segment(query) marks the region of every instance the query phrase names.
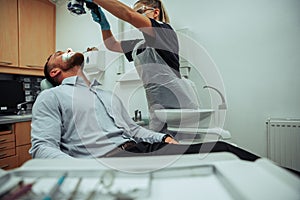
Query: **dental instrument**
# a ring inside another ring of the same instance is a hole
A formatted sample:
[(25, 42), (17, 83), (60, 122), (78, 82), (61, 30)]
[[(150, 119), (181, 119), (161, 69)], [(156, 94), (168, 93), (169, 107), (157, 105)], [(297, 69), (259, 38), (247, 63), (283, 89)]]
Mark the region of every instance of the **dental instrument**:
[(47, 195), (42, 199), (45, 200), (52, 200), (55, 196), (57, 193), (59, 189), (63, 183), (67, 175), (67, 172), (65, 172), (58, 180), (56, 184), (53, 186), (48, 195)]

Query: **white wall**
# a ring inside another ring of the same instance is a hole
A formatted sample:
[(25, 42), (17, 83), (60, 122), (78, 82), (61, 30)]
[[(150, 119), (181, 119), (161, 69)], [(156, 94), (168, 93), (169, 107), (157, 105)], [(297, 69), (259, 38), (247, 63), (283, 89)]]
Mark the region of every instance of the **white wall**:
[[(171, 23), (174, 28), (178, 29), (187, 27), (194, 41), (205, 48), (220, 72), (226, 94), (228, 106), (225, 128), (231, 131), (234, 142), (262, 156), (266, 156), (266, 135), (265, 122), (268, 117), (300, 118), (300, 65), (300, 0), (294, 0), (188, 0), (182, 1), (164, 0), (171, 18)], [(84, 51), (87, 47), (96, 46), (102, 43), (100, 31), (98, 25), (93, 22), (90, 15), (80, 16), (73, 16), (68, 13), (64, 6), (57, 7), (57, 49), (64, 49), (71, 47), (77, 51)], [(105, 76), (102, 80), (106, 89), (114, 88), (115, 81), (118, 77), (116, 73), (118, 66), (118, 60), (105, 72)], [(117, 33), (117, 22), (113, 16), (108, 15), (113, 32)], [(145, 107), (145, 98), (135, 98), (137, 106), (141, 104)], [(200, 95), (203, 86), (191, 77), (197, 84)], [(124, 0), (123, 2), (134, 4), (132, 0)]]

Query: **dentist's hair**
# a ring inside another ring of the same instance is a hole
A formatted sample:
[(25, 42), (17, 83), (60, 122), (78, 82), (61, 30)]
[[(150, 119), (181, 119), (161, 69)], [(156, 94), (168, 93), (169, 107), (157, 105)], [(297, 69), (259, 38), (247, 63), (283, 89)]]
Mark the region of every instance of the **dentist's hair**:
[(170, 23), (170, 20), (164, 5), (162, 2), (162, 0), (139, 0), (133, 5), (135, 5), (139, 3), (143, 4), (150, 7), (157, 8), (160, 10), (159, 21), (167, 23)]

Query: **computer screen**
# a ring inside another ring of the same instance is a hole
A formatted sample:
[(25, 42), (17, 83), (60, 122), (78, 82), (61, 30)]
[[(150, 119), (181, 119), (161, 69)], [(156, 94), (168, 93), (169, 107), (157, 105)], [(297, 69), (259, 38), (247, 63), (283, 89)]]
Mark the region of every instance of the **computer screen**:
[(0, 102), (0, 114), (13, 114), (17, 112), (17, 104), (24, 102), (25, 102), (25, 94), (23, 86), (23, 84), (21, 81), (13, 80), (0, 80), (0, 97), (1, 95)]

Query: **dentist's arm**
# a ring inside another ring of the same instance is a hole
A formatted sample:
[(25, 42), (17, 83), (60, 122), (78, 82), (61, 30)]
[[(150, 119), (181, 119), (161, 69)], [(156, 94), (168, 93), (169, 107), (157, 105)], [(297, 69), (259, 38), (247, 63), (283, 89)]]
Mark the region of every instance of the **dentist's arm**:
[(152, 24), (149, 18), (137, 12), (128, 6), (117, 0), (87, 0), (85, 1), (92, 2), (93, 2), (99, 5), (99, 11), (101, 16), (100, 20), (97, 15), (93, 10), (91, 11), (92, 15), (94, 21), (100, 24), (102, 31), (102, 35), (105, 45), (109, 50), (117, 52), (123, 52), (120, 42), (116, 40), (112, 33), (110, 29), (110, 26), (101, 8), (100, 7), (104, 8), (106, 10), (118, 18), (129, 23), (139, 29), (143, 32), (153, 36), (154, 34), (153, 30), (152, 29)]
[(110, 29), (110, 25), (105, 15), (100, 7), (98, 7), (98, 10), (100, 14), (100, 19), (99, 17), (94, 10), (91, 10), (92, 17), (94, 21), (100, 25), (102, 33), (102, 37), (105, 45), (107, 49), (111, 51), (118, 52), (122, 53), (123, 51), (121, 47), (121, 43), (115, 39)]
[(97, 4), (118, 18), (131, 24), (135, 27), (138, 28), (153, 27), (149, 18), (137, 12), (128, 6), (118, 0), (93, 0), (93, 2)]

